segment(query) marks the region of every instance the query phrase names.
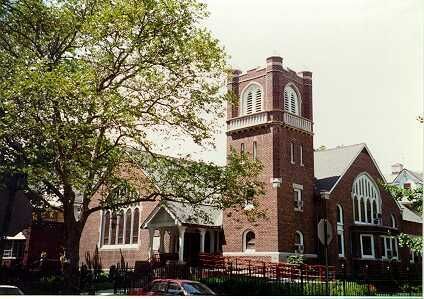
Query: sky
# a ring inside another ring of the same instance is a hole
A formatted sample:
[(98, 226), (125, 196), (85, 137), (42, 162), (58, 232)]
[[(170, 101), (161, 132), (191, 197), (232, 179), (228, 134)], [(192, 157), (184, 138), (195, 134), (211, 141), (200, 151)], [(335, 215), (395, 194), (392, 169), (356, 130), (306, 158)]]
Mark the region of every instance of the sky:
[[(258, 0), (202, 0), (207, 4), (210, 15), (204, 24), (221, 43), (230, 57), (228, 64), (243, 71), (259, 66), (265, 66), (266, 57), (277, 55), (283, 57), (283, 65), (297, 71), (310, 70), (313, 74), (314, 148), (324, 145), (328, 148), (365, 142), (383, 173), (389, 173), (391, 164), (399, 161), (411, 170), (423, 170), (423, 126), (416, 119), (423, 111), (423, 41), (424, 1), (418, 0)], [(194, 157), (224, 164), (226, 157), (226, 142), (225, 131), (216, 135), (216, 149), (204, 151), (191, 145), (187, 147)], [(224, 128), (225, 120), (220, 120), (216, 126)]]

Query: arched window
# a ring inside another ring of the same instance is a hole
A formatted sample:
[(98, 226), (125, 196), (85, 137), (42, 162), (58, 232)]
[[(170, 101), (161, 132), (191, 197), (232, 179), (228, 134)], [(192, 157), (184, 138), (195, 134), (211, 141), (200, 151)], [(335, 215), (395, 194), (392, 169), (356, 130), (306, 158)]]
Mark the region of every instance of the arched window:
[(116, 240), (117, 226), (117, 215), (115, 211), (112, 213), (111, 230), (111, 240), (110, 244), (112, 245), (116, 244)]
[(341, 206), (339, 205), (337, 205), (337, 224), (339, 225), (343, 225), (343, 211)]
[(133, 223), (133, 238), (132, 243), (134, 244), (138, 242), (139, 226), (139, 210), (137, 207), (134, 211), (133, 218), (134, 216)]
[(113, 246), (117, 247), (121, 246), (132, 245), (138, 246), (139, 237), (140, 215), (140, 207), (136, 205), (131, 205), (133, 206), (117, 211), (108, 211), (102, 212), (102, 224), (100, 234), (101, 246)]
[(397, 227), (396, 224), (396, 220), (394, 215), (392, 213), (391, 218), (391, 226), (392, 228), (396, 228)]
[(251, 252), (255, 251), (255, 236), (254, 232), (250, 231), (246, 231), (244, 235), (244, 248), (243, 248), (245, 252)]
[(344, 257), (345, 252), (344, 245), (344, 230), (343, 223), (344, 225), (343, 214), (343, 210), (341, 206), (339, 205), (337, 205), (337, 233), (338, 249), (338, 253), (339, 257)]
[(366, 204), (367, 218), (367, 222), (370, 223), (372, 222), (372, 211), (370, 199), (369, 198), (366, 200)]
[(375, 183), (369, 175), (365, 173), (362, 173), (355, 178), (352, 188), (353, 212), (354, 219), (356, 223), (381, 224), (380, 220), (381, 214), (381, 201), (379, 189)]
[(358, 209), (359, 211), (358, 204), (358, 198), (355, 196), (353, 200), (353, 209), (354, 219), (356, 222), (359, 221), (359, 216)]
[(304, 251), (304, 242), (303, 233), (299, 231), (296, 231), (295, 234), (295, 252), (298, 253), (303, 253)]
[(125, 226), (126, 224), (125, 233), (125, 244), (130, 244), (131, 240), (131, 209), (128, 209), (126, 213), (126, 220)]
[(284, 110), (296, 115), (300, 115), (300, 101), (299, 96), (295, 89), (293, 84), (287, 84), (285, 88), (284, 89)]
[(260, 85), (256, 83), (252, 83), (244, 90), (242, 94), (241, 109), (241, 115), (245, 115), (254, 113), (262, 111), (262, 97), (263, 99), (262, 93), (262, 89)]
[(361, 198), (360, 201), (360, 214), (361, 222), (365, 223), (366, 221), (365, 205), (364, 198)]
[(373, 201), (372, 204), (373, 215), (373, 219), (377, 219), (378, 217), (377, 205), (376, 201)]
[(118, 216), (118, 244), (123, 244), (124, 234), (124, 211), (122, 210), (120, 210)]
[(107, 211), (104, 216), (104, 225), (103, 240), (103, 244), (105, 245), (109, 244), (109, 240), (110, 224), (110, 211)]

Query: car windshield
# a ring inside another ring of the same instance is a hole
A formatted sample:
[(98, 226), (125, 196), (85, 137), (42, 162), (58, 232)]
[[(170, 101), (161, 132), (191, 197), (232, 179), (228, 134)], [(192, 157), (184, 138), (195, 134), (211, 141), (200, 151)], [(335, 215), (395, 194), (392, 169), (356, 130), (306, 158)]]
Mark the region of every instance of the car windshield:
[(186, 283), (182, 283), (182, 286), (186, 292), (190, 295), (215, 295), (215, 293), (206, 286), (200, 283), (194, 282), (184, 282)]
[(8, 287), (0, 287), (0, 295), (23, 295), (23, 294), (18, 288)]

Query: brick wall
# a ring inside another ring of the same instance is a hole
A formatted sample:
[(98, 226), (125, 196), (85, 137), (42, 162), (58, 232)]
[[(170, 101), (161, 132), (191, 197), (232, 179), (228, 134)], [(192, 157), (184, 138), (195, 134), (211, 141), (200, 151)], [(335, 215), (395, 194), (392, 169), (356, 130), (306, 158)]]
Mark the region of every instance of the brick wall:
[[(348, 272), (350, 271), (352, 258), (355, 259), (355, 255), (359, 254), (360, 247), (359, 246), (360, 243), (358, 231), (354, 234), (351, 227), (354, 223), (353, 214), (353, 203), (351, 197), (352, 185), (356, 177), (360, 174), (364, 172), (371, 176), (374, 181), (378, 182), (383, 179), (377, 169), (367, 151), (364, 149), (350, 167), (337, 185), (331, 195), (327, 205), (328, 211), (328, 218), (333, 228), (333, 240), (330, 245), (329, 250), (329, 256), (330, 264), (338, 265), (342, 262), (346, 264)], [(397, 204), (383, 188), (377, 183), (380, 193), (382, 204), (382, 216), (383, 226), (390, 227), (390, 217), (393, 213), (399, 226), (401, 222), (401, 217), (400, 210)], [(344, 223), (345, 253), (345, 258), (338, 258), (337, 231), (337, 208), (337, 204), (341, 205), (343, 209)], [(381, 242), (379, 242), (379, 235), (386, 233), (384, 229), (381, 233), (374, 232), (375, 249), (377, 256), (381, 256), (383, 250)], [(364, 227), (364, 233), (366, 232)]]
[[(294, 241), (296, 229), (304, 234), (305, 253), (315, 253), (316, 237), (315, 228), (309, 224), (316, 222), (313, 194), (314, 173), (313, 166), (313, 136), (278, 124), (271, 124), (264, 127), (257, 127), (242, 131), (232, 132), (227, 139), (227, 151), (233, 148), (240, 152), (241, 143), (244, 143), (246, 152), (252, 153), (253, 142), (257, 142), (257, 157), (262, 163), (264, 167), (261, 177), (265, 184), (265, 195), (259, 199), (260, 208), (266, 210), (267, 219), (254, 223), (249, 222), (240, 210), (229, 209), (224, 212), (224, 229), (225, 239), (224, 252), (242, 252), (243, 235), (248, 229), (255, 232), (257, 252), (294, 252)], [(240, 98), (244, 89), (254, 82), (262, 86), (264, 98), (262, 111), (282, 110), (284, 108), (283, 95), (284, 88), (288, 83), (295, 84), (301, 100), (301, 116), (312, 120), (312, 72), (303, 72), (301, 77), (290, 69), (283, 69), (281, 57), (269, 57), (266, 68), (251, 69), (244, 74), (237, 70), (233, 74), (229, 81), (228, 89)], [(294, 203), (293, 184), (303, 185), (303, 192), (304, 208), (302, 212), (295, 212)], [(239, 106), (228, 104), (227, 111), (227, 118), (230, 119), (239, 116)], [(270, 182), (271, 178), (282, 178), (282, 184), (280, 188), (273, 188)], [(290, 142), (294, 143), (294, 165), (290, 161)], [(301, 144), (303, 151), (303, 166), (300, 165), (299, 149)]]

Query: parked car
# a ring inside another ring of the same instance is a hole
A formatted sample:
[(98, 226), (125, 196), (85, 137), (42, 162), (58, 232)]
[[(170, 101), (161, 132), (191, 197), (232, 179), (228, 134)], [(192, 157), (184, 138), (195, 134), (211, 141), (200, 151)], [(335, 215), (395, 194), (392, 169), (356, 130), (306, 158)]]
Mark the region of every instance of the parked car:
[(205, 285), (199, 282), (187, 280), (169, 279), (157, 279), (152, 281), (151, 286), (146, 288), (130, 291), (129, 295), (159, 296), (163, 295), (170, 296), (174, 295), (179, 296), (189, 296), (202, 295), (211, 296), (216, 295), (212, 290)]
[(5, 295), (24, 295), (24, 294), (18, 287), (9, 285), (0, 285), (0, 296)]

